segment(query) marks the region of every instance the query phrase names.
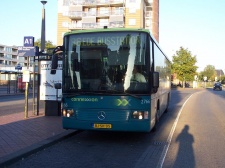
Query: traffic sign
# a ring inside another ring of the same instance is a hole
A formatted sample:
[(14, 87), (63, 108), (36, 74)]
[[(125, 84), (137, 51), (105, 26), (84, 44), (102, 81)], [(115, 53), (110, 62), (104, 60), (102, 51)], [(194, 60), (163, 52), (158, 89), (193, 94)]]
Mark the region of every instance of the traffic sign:
[(15, 70), (22, 70), (22, 66), (19, 64), (18, 63), (15, 67)]
[(25, 36), (24, 39), (24, 47), (33, 47), (34, 45), (34, 37), (32, 36)]
[(18, 49), (18, 56), (35, 56), (35, 47), (27, 47), (19, 46)]
[(23, 70), (23, 82), (30, 82), (30, 71), (29, 70), (25, 70), (24, 72)]

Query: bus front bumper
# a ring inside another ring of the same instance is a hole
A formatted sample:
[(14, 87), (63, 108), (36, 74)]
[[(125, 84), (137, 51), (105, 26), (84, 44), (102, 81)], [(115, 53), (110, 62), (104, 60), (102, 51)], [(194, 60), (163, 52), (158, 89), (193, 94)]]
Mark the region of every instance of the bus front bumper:
[(77, 120), (73, 118), (63, 117), (62, 118), (62, 124), (64, 129), (86, 130), (90, 130), (107, 131), (114, 131), (141, 132), (150, 132), (151, 130), (151, 125), (149, 120), (134, 120), (120, 121), (108, 122), (98, 121), (100, 122), (94, 121), (93, 122), (91, 121)]

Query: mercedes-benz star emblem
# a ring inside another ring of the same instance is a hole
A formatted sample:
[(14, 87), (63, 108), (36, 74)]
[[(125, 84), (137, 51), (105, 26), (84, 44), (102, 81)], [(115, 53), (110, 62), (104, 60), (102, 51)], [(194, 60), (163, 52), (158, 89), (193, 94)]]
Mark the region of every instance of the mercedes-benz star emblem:
[(106, 115), (104, 111), (100, 111), (99, 113), (98, 111), (98, 119), (100, 120), (104, 120), (106, 117)]

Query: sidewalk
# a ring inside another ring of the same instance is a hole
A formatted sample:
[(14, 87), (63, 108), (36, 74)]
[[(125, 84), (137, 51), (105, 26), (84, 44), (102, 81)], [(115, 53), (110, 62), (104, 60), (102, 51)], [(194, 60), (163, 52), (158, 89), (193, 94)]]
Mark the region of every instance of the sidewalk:
[(0, 167), (4, 167), (13, 162), (24, 157), (29, 155), (34, 152), (44, 148), (70, 135), (75, 134), (76, 131), (72, 130), (63, 130), (61, 122), (61, 116), (44, 116), (44, 112), (40, 111), (40, 116), (34, 116), (30, 110), (28, 113), (29, 118), (24, 120), (24, 112), (13, 114), (2, 116), (0, 116)]

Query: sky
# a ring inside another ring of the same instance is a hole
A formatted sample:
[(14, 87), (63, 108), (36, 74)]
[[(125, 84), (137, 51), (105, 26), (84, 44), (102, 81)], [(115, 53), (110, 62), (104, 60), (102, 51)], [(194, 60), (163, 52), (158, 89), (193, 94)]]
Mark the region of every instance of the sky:
[(163, 0), (159, 0), (160, 9), (159, 18), (159, 43), (163, 50), (168, 56), (172, 61), (172, 56), (178, 51), (181, 46), (184, 48), (189, 50), (193, 56), (196, 56), (197, 60), (198, 71), (202, 71), (208, 65), (213, 65), (217, 69), (221, 69), (225, 70), (225, 0)]
[[(41, 38), (41, 32), (42, 12), (43, 6), (40, 0), (0, 0), (0, 4), (1, 8), (0, 13), (0, 24), (1, 22), (0, 31), (0, 44), (12, 46), (13, 45), (19, 46), (23, 46), (23, 41), (25, 36), (33, 36), (35, 41)], [(46, 33), (46, 40), (51, 40), (56, 46), (57, 36), (57, 0), (47, 0), (47, 4), (45, 6), (45, 15), (46, 21), (45, 25)]]
[[(191, 52), (192, 56), (196, 56), (197, 60), (198, 71), (202, 71), (208, 65), (212, 65), (217, 69), (221, 69), (225, 70), (225, 0), (159, 0), (159, 44), (170, 60), (172, 61), (172, 56), (182, 47)], [(41, 28), (42, 10), (43, 6), (39, 0), (1, 0), (0, 3), (1, 8), (0, 13), (0, 19), (1, 23), (0, 30), (0, 44), (12, 46), (12, 45), (23, 46), (23, 40), (24, 36), (33, 36), (36, 40), (41, 38)], [(49, 0), (45, 6), (46, 16), (46, 40), (51, 40), (56, 46), (57, 36), (57, 0)]]

